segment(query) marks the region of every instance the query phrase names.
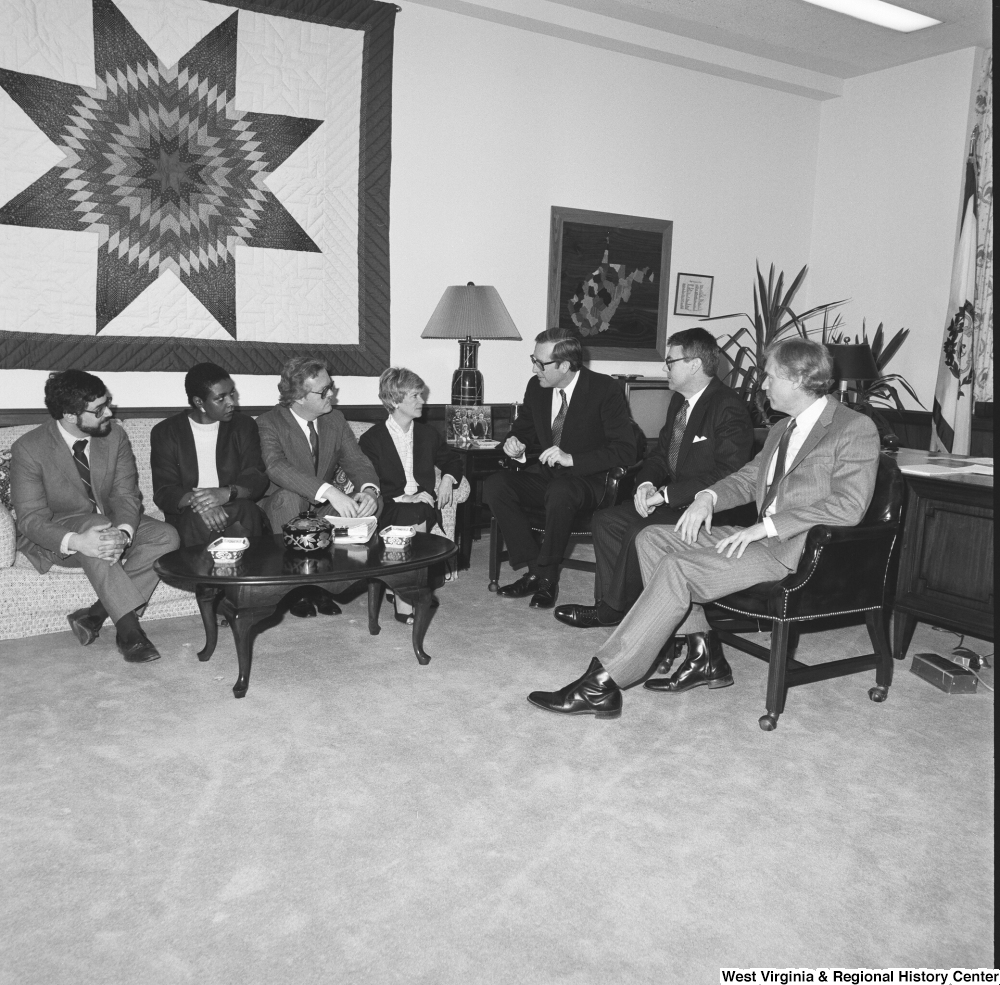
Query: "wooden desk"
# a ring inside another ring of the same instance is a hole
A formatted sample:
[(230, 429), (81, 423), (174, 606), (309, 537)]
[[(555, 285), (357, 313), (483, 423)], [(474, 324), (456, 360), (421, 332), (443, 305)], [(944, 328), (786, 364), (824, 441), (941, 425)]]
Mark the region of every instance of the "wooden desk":
[[(479, 539), (481, 528), (489, 523), (488, 508), (482, 503), (483, 481), (501, 468), (499, 462), (504, 454), (500, 445), (493, 449), (459, 448), (455, 449), (462, 458), (464, 474), (469, 482), (471, 489), (469, 499), (458, 507), (457, 526), (459, 549), (458, 563), (461, 570), (469, 567), (473, 539)], [(487, 511), (485, 520), (483, 511)]]
[[(985, 639), (994, 640), (993, 563), (993, 477), (980, 475), (920, 476), (904, 473), (907, 485), (906, 513), (893, 621), (893, 653), (898, 660), (904, 658), (918, 620)], [(896, 458), (901, 467), (929, 462), (964, 464), (964, 459), (910, 449), (900, 449)]]

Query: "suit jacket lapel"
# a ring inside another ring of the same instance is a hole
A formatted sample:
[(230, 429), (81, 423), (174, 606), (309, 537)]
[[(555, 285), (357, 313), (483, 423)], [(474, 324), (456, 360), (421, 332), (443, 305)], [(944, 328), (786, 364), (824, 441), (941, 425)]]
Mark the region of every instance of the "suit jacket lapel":
[[(91, 438), (88, 443), (89, 460), (91, 475), (91, 483), (98, 509), (101, 513), (105, 512), (102, 490), (109, 472), (109, 439), (97, 438)], [(74, 471), (76, 468), (75, 463), (73, 463)], [(118, 426), (113, 424), (112, 427)]]
[[(714, 379), (708, 385), (699, 398), (687, 422), (682, 437), (678, 457), (678, 471), (682, 470), (682, 464), (692, 445), (694, 437), (698, 435), (701, 430), (707, 413), (710, 394), (713, 388)], [(677, 404), (678, 412), (681, 405), (679, 400)]]
[(757, 489), (756, 502), (759, 509), (765, 497), (768, 486), (767, 479), (771, 464), (779, 442), (787, 427), (790, 419), (786, 419), (770, 428), (761, 453), (761, 466), (758, 471), (757, 480)]
[(63, 475), (69, 487), (75, 489), (85, 502), (89, 504), (90, 500), (83, 482), (81, 478), (71, 451), (62, 436), (62, 431), (57, 421), (53, 419), (49, 428), (49, 435), (51, 459)]
[[(313, 466), (312, 457), (312, 451), (308, 439), (298, 423), (298, 419), (289, 408), (282, 406), (283, 413), (284, 411), (287, 437), (290, 443), (288, 450), (297, 458), (296, 467), (306, 472), (311, 471)], [(319, 427), (317, 427), (317, 432), (320, 436), (320, 463), (322, 467), (322, 460), (324, 443)]]
[(835, 409), (835, 405), (831, 401), (824, 397), (826, 404), (817, 421), (807, 436), (793, 462), (787, 466), (785, 475), (787, 475), (797, 467), (813, 450), (826, 434), (827, 428), (831, 425)]

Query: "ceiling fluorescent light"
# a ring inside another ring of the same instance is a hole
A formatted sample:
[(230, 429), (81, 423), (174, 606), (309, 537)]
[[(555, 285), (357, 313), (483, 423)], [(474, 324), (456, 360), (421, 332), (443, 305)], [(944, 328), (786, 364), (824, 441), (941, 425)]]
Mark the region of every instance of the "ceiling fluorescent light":
[(805, 2), (900, 32), (908, 33), (927, 28), (943, 22), (882, 0), (805, 0)]

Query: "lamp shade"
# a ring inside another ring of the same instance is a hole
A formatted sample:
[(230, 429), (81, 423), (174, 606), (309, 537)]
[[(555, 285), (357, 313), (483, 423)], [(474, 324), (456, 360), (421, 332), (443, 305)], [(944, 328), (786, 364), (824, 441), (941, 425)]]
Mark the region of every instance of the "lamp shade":
[(520, 335), (495, 287), (489, 286), (478, 286), (471, 283), (465, 286), (451, 286), (446, 288), (442, 297), (422, 333), (421, 338), (464, 339), (521, 340)]
[(826, 346), (834, 361), (834, 375), (837, 380), (869, 380), (878, 379), (879, 373), (869, 345), (866, 341), (862, 344), (836, 344)]

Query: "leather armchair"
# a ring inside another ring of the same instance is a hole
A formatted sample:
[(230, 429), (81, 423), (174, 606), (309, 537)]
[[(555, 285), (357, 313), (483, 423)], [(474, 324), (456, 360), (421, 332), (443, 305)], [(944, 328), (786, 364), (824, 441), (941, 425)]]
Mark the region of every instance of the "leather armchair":
[[(885, 702), (892, 679), (893, 664), (888, 635), (889, 617), (895, 592), (904, 499), (904, 480), (894, 460), (881, 454), (872, 502), (858, 527), (814, 526), (809, 532), (797, 570), (780, 581), (764, 583), (724, 597), (705, 606), (706, 616), (724, 642), (769, 663), (766, 712), (759, 720), (761, 729), (772, 731), (782, 713), (788, 688), (817, 681), (876, 669), (876, 684), (868, 691), (871, 701)], [(863, 616), (875, 652), (806, 666), (792, 657), (798, 632), (805, 625), (817, 627), (817, 620), (856, 621)], [(760, 630), (765, 622), (771, 625), (771, 648), (759, 647), (736, 633)]]

